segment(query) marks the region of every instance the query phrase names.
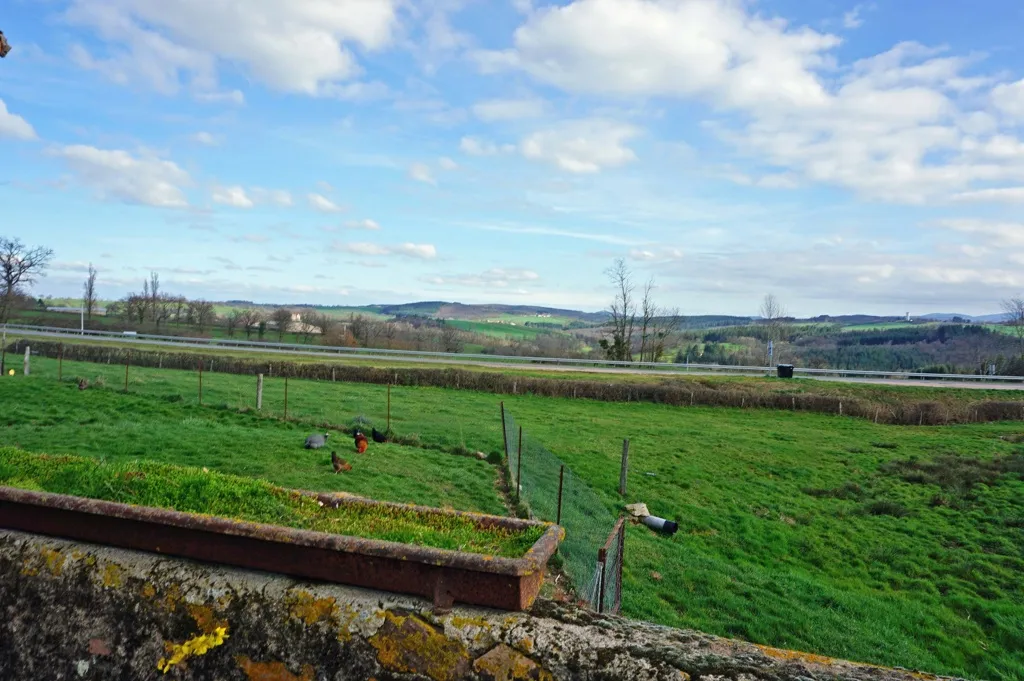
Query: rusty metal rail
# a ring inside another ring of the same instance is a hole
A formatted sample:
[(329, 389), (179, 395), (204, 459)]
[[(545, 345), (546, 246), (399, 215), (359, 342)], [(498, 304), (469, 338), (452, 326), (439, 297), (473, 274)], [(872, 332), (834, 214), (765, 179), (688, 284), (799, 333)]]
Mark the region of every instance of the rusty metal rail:
[(532, 521), (376, 501), (343, 495), (297, 491), (320, 501), (326, 507), (337, 508), (346, 504), (380, 506), (430, 514), (469, 517), (482, 529), (495, 526), (519, 531), (542, 525), (548, 529), (522, 557), (514, 559), (331, 534), (127, 504), (0, 486), (0, 527), (271, 572), (374, 589), (418, 595), (432, 600), (436, 608), (447, 609), (457, 602), (509, 610), (529, 609), (539, 592), (547, 563), (565, 534), (561, 527)]

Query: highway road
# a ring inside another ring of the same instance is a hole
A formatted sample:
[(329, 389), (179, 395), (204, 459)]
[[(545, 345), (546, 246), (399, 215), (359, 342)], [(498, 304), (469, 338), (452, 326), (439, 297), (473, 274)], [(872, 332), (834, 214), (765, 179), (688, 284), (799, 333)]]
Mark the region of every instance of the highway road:
[[(498, 370), (504, 370), (662, 376), (668, 377), (713, 376), (763, 377), (767, 372), (762, 368), (727, 367), (710, 370), (702, 368), (687, 369), (677, 368), (667, 370), (663, 369), (554, 364), (555, 360), (537, 364), (528, 360), (505, 361), (496, 357), (493, 361), (455, 356), (409, 356), (398, 354), (375, 353), (371, 350), (340, 353), (328, 350), (304, 350), (299, 346), (295, 348), (276, 348), (256, 344), (230, 346), (216, 345), (206, 342), (173, 341), (114, 334), (93, 337), (54, 331), (13, 329), (9, 333), (10, 337), (60, 339), (155, 347), (202, 350), (208, 352), (252, 352), (269, 355), (316, 357), (328, 361), (355, 361), (477, 367)], [(1019, 381), (972, 379), (905, 378), (804, 374), (791, 379), (892, 386), (987, 390), (1024, 391), (1024, 376)]]

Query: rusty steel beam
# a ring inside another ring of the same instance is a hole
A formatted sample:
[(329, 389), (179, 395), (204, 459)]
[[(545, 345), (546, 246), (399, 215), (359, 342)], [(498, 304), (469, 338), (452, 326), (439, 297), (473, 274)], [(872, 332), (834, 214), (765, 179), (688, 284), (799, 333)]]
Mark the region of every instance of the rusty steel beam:
[(561, 527), (531, 521), (376, 501), (334, 494), (296, 491), (319, 500), (326, 507), (337, 508), (344, 505), (366, 505), (470, 518), (482, 529), (495, 526), (517, 531), (544, 525), (546, 531), (522, 557), (514, 559), (331, 534), (154, 508), (0, 486), (0, 527), (271, 572), (374, 589), (418, 595), (432, 600), (436, 608), (449, 608), (456, 602), (508, 610), (528, 610), (539, 592), (547, 563), (565, 534)]

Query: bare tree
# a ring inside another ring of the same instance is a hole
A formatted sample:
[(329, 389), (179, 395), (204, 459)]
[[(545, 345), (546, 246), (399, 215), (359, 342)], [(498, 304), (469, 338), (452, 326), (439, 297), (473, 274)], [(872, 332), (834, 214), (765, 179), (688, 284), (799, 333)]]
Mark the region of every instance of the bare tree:
[(339, 320), (326, 313), (322, 313), (314, 310), (303, 317), (304, 324), (318, 330), (322, 336), (329, 334), (333, 328), (339, 324)]
[(276, 327), (278, 333), (279, 341), (283, 341), (283, 337), (290, 327), (292, 320), (292, 312), (285, 308), (279, 308), (271, 312), (270, 319)]
[[(762, 322), (766, 327), (766, 333), (769, 342), (774, 343), (781, 341), (783, 320), (786, 317), (787, 313), (783, 305), (774, 294), (770, 293), (763, 298), (760, 309), (760, 314)], [(765, 353), (766, 362), (768, 358), (767, 347)]]
[(645, 284), (640, 308), (640, 362), (648, 361), (647, 356), (650, 348), (655, 317), (658, 315), (658, 309), (653, 299), (653, 295), (654, 283), (652, 278)]
[(203, 333), (206, 327), (212, 324), (215, 316), (213, 303), (203, 300), (195, 300), (188, 303), (188, 318), (190, 323), (196, 326), (199, 333)]
[(650, 324), (649, 329), (647, 348), (647, 362), (660, 362), (666, 350), (675, 340), (675, 335), (681, 323), (682, 319), (678, 308), (668, 310), (659, 308), (655, 308)]
[(53, 255), (52, 249), (38, 247), (29, 249), (18, 239), (11, 239), (0, 236), (0, 324), (8, 321), (18, 295), (35, 281), (37, 277), (43, 275)]
[(398, 328), (397, 323), (392, 320), (384, 322), (383, 327), (381, 332), (386, 341), (387, 348), (391, 349), (398, 334)]
[(601, 339), (600, 344), (609, 359), (615, 361), (632, 361), (632, 347), (636, 322), (636, 304), (633, 297), (634, 286), (631, 273), (624, 259), (620, 258), (605, 272), (615, 289), (615, 297), (609, 309), (611, 318), (608, 324), (611, 336), (611, 343), (606, 339)]
[(233, 337), (236, 329), (240, 322), (241, 311), (237, 310), (231, 310), (225, 319), (227, 333), (229, 337)]
[(250, 339), (253, 328), (258, 326), (263, 319), (262, 313), (258, 310), (254, 308), (245, 308), (238, 314), (238, 324), (242, 327), (245, 332), (247, 339)]
[(162, 311), (159, 309), (160, 295), (160, 289), (159, 274), (151, 271), (148, 289), (149, 297), (149, 303), (151, 318), (159, 328), (159, 322), (158, 317)]
[(1024, 357), (1024, 297), (1013, 297), (1002, 301), (1001, 305), (1008, 318), (1004, 323), (1011, 327), (1018, 341), (1019, 351), (1022, 357)]
[(88, 269), (88, 275), (83, 287), (83, 305), (87, 321), (91, 324), (91, 318), (96, 306), (96, 285), (97, 271), (90, 262)]
[(463, 345), (460, 332), (458, 328), (446, 322), (445, 322), (442, 328), (440, 342), (441, 340), (442, 351), (448, 353), (460, 353), (463, 349)]

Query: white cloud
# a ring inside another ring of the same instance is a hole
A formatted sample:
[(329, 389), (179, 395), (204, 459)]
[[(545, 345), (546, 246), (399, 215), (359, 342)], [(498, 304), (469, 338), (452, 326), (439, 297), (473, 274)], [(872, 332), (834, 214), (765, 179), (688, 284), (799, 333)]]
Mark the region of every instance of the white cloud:
[(965, 192), (962, 192), (953, 196), (954, 201), (973, 202), (993, 202), (1024, 203), (1024, 187), (1019, 186), (1015, 187), (991, 188)]
[(70, 23), (91, 27), (106, 43), (110, 57), (97, 59), (78, 46), (72, 57), (82, 66), (99, 70), (116, 82), (143, 82), (162, 92), (175, 93), (186, 78), (191, 89), (204, 94), (217, 91), (217, 69), (222, 63), (242, 65), (251, 77), (281, 91), (320, 94), (325, 87), (357, 76), (360, 70), (350, 46), (369, 51), (388, 46), (397, 23), (396, 3), (389, 0), (347, 0), (329, 3), (322, 0), (251, 0), (242, 4), (233, 0), (74, 0), (64, 16)]
[(487, 156), (496, 155), (502, 153), (511, 153), (515, 151), (515, 146), (510, 144), (500, 146), (494, 143), (474, 137), (466, 136), (461, 138), (459, 147), (462, 152), (468, 155), (477, 156)]
[(254, 204), (253, 200), (247, 195), (243, 187), (236, 185), (224, 187), (218, 186), (213, 188), (212, 199), (214, 202), (239, 208), (252, 208)]
[(249, 194), (253, 201), (257, 204), (270, 204), (282, 207), (290, 207), (293, 203), (292, 195), (287, 190), (276, 190), (257, 187), (251, 187)]
[(993, 88), (991, 95), (994, 106), (1004, 114), (1018, 121), (1024, 122), (1024, 79), (1011, 83), (1000, 84)]
[[(617, 96), (629, 102), (645, 97), (698, 99), (730, 115), (704, 124), (739, 151), (775, 168), (764, 186), (793, 186), (801, 179), (848, 188), (867, 198), (906, 203), (924, 203), (973, 189), (980, 183), (1024, 182), (1024, 161), (1012, 155), (1016, 138), (998, 141), (1005, 153), (998, 158), (982, 158), (971, 147), (984, 149), (995, 144), (999, 121), (985, 108), (996, 107), (1006, 116), (1024, 116), (1024, 81), (996, 86), (988, 97), (995, 80), (967, 73), (979, 57), (944, 56), (943, 50), (902, 42), (886, 52), (841, 66), (832, 52), (840, 38), (755, 11), (751, 3), (728, 0), (576, 0), (565, 5), (545, 7), (529, 14), (515, 33), (512, 49), (474, 53), (483, 72), (522, 70), (536, 80), (571, 93)], [(566, 169), (594, 170), (600, 163), (579, 162), (567, 154), (555, 163)], [(535, 144), (530, 147), (531, 156), (555, 158)], [(627, 149), (611, 157), (621, 162), (632, 159)]]
[(681, 249), (669, 247), (650, 247), (646, 248), (635, 248), (630, 250), (629, 257), (634, 260), (652, 263), (665, 263), (681, 261), (684, 257), (684, 253)]
[(193, 96), (197, 101), (207, 103), (217, 103), (224, 102), (237, 105), (242, 105), (245, 101), (244, 94), (238, 89), (225, 92), (196, 92)]
[(441, 157), (438, 162), (438, 166), (443, 170), (448, 171), (453, 171), (459, 168), (458, 164), (452, 159), (448, 157)]
[(472, 107), (473, 114), (482, 121), (495, 121), (514, 120), (541, 117), (545, 111), (545, 101), (537, 99), (497, 99), (479, 102)]
[(748, 15), (743, 4), (729, 0), (577, 0), (567, 5), (545, 8), (530, 15), (514, 36), (514, 49), (475, 54), (483, 70), (491, 72), (511, 68), (523, 69), (542, 82), (573, 92), (629, 96), (706, 96), (722, 104), (770, 106), (774, 102), (809, 104), (824, 102), (826, 92), (807, 68), (823, 63), (822, 52), (838, 44), (839, 38), (805, 28), (790, 30), (784, 22)]
[(326, 213), (334, 213), (341, 212), (345, 209), (319, 193), (308, 193), (307, 200), (310, 206), (316, 210)]
[(23, 140), (33, 140), (37, 139), (37, 134), (33, 127), (22, 117), (9, 112), (4, 101), (0, 98), (0, 138), (6, 137)]
[(189, 136), (190, 140), (198, 144), (206, 146), (216, 146), (220, 144), (220, 138), (208, 132), (200, 131)]
[(435, 246), (431, 244), (404, 243), (392, 245), (384, 245), (365, 242), (339, 242), (332, 243), (332, 250), (351, 253), (364, 256), (402, 256), (417, 259), (429, 260), (436, 258), (437, 254)]
[(525, 137), (520, 144), (520, 150), (523, 156), (529, 159), (549, 162), (567, 171), (577, 173), (593, 173), (605, 168), (621, 166), (636, 159), (636, 154), (624, 144), (639, 133), (638, 129), (630, 125), (599, 119), (585, 119), (564, 122), (554, 127), (539, 131)]
[(1024, 247), (1024, 223), (1020, 223), (974, 219), (945, 219), (938, 222), (938, 226), (964, 234), (979, 237), (987, 244), (995, 248), (1018, 247)]
[(436, 180), (433, 175), (429, 166), (423, 163), (414, 163), (409, 167), (408, 172), (410, 178), (419, 182), (436, 185)]
[(137, 157), (124, 150), (105, 150), (83, 144), (54, 148), (50, 153), (63, 159), (80, 183), (93, 188), (100, 199), (116, 199), (126, 202), (153, 206), (178, 208), (187, 206), (188, 202), (182, 188), (193, 184), (190, 175), (172, 161), (164, 160), (149, 154), (143, 154)]
[(857, 5), (851, 10), (844, 13), (843, 20), (843, 26), (848, 29), (855, 29), (861, 27), (864, 22), (861, 13), (864, 9), (863, 5)]
[(540, 275), (533, 270), (514, 268), (494, 268), (479, 274), (429, 276), (421, 278), (422, 282), (438, 286), (454, 286), (470, 288), (507, 289), (532, 285), (536, 285), (541, 279)]
[(345, 227), (351, 229), (374, 230), (379, 230), (380, 226), (377, 222), (371, 219), (364, 219), (360, 220), (353, 220), (345, 223)]

